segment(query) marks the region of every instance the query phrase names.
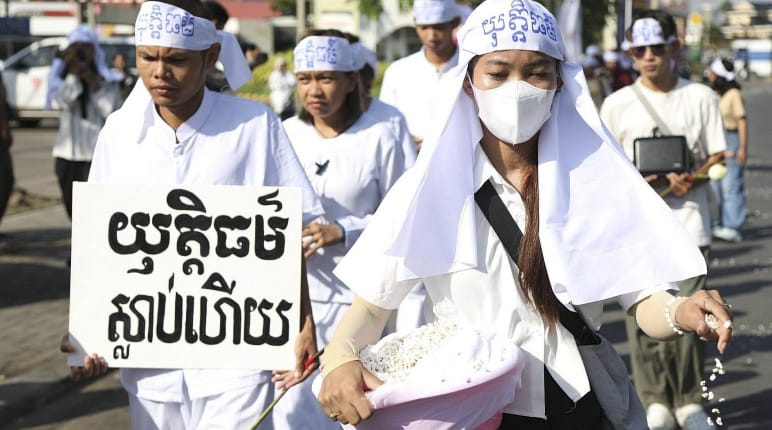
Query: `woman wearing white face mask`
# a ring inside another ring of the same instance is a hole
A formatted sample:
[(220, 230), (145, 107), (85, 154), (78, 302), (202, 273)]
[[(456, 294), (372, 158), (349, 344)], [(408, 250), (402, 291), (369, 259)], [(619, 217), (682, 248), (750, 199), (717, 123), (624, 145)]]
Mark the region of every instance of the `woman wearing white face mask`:
[[(528, 0), (487, 0), (474, 11), (459, 32), (459, 66), (452, 71), (440, 92), (448, 98), (438, 103), (443, 121), (426, 139), (415, 166), (406, 172), (386, 197), (364, 233), (334, 272), (358, 295), (326, 349), (322, 365), (323, 380), (319, 400), (330, 419), (355, 424), (377, 413), (363, 393), (382, 384), (359, 363), (358, 349), (375, 342), (391, 310), (397, 307), (417, 278), (423, 281), (437, 313), (463, 326), (507, 336), (525, 352), (520, 388), (504, 408), (501, 429), (601, 429), (604, 421), (617, 429), (646, 429), (644, 413), (622, 370), (621, 394), (613, 397), (612, 388), (594, 384), (598, 369), (612, 366), (605, 360), (583, 362), (580, 346), (595, 344), (604, 300), (613, 299), (635, 316), (643, 330), (653, 338), (670, 339), (689, 331), (716, 342), (723, 352), (731, 336), (731, 315), (716, 291), (702, 291), (688, 298), (674, 299), (669, 290), (676, 288), (673, 282), (706, 271), (703, 258), (686, 233), (619, 150), (599, 120), (580, 67), (563, 61), (563, 46), (553, 16), (538, 3)], [(721, 325), (713, 331), (706, 326), (705, 315), (713, 314)]]

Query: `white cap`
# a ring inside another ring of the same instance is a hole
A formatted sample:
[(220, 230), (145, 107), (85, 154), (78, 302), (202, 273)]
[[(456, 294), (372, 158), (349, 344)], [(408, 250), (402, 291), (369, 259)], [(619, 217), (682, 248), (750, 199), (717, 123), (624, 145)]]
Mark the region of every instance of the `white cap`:
[(456, 5), (454, 0), (415, 0), (413, 9), (415, 24), (420, 25), (427, 25), (444, 23), (452, 21), (455, 17), (460, 17), (460, 10)]
[(615, 51), (607, 51), (603, 53), (603, 61), (606, 62), (619, 62), (619, 54)]

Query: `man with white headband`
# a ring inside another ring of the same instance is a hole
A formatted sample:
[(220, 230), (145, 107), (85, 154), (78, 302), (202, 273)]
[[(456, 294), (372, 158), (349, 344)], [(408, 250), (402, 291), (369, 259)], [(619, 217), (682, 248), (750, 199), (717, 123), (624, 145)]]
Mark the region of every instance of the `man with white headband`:
[[(322, 214), (322, 209), (275, 114), (262, 104), (207, 90), (204, 85), (206, 74), (219, 58), (232, 88), (238, 88), (250, 77), (249, 69), (233, 35), (217, 32), (212, 22), (202, 17), (201, 0), (145, 1), (140, 8), (135, 27), (138, 71), (141, 79), (121, 108), (109, 117), (99, 137), (89, 181), (98, 183), (164, 185), (200, 184), (299, 187), (302, 192), (303, 219), (306, 223)], [(120, 371), (122, 383), (128, 393), (132, 429), (247, 429), (272, 400), (271, 371), (199, 369), (124, 369)], [(301, 279), (301, 330), (295, 347), (297, 363), (288, 363), (288, 368), (295, 366), (288, 384), (306, 378), (317, 364), (304, 368), (304, 361), (317, 351), (303, 264)], [(73, 368), (73, 376), (98, 374), (106, 369), (104, 359), (88, 355), (83, 368)], [(181, 24), (161, 26), (163, 21)], [(62, 350), (72, 350), (65, 341)], [(271, 428), (269, 423), (260, 428)]]
[[(541, 4), (528, 0), (488, 0), (477, 7), (458, 33), (459, 63), (441, 84), (437, 127), (429, 131), (415, 166), (407, 171), (382, 203), (365, 232), (333, 272), (358, 295), (336, 330), (322, 361), (323, 380), (319, 399), (327, 415), (343, 423), (356, 423), (376, 413), (363, 393), (381, 383), (359, 363), (358, 348), (376, 341), (389, 314), (406, 297), (414, 280), (422, 280), (435, 306), (435, 313), (463, 326), (504, 335), (521, 348), (525, 357), (520, 387), (504, 410), (501, 429), (600, 429), (606, 419), (624, 429), (645, 429), (644, 411), (628, 383), (622, 384), (622, 395), (610, 396), (607, 386), (591, 386), (589, 376), (612, 357), (583, 363), (578, 346), (594, 343), (604, 301), (612, 298), (637, 319), (643, 331), (658, 339), (671, 339), (684, 332), (696, 332), (725, 349), (731, 335), (731, 316), (716, 291), (700, 291), (688, 298), (677, 299), (668, 291), (676, 288), (673, 282), (706, 272), (705, 262), (683, 228), (620, 151), (595, 112), (580, 66), (564, 62), (564, 49), (554, 17)], [(703, 319), (710, 312), (722, 325), (711, 332)], [(519, 247), (505, 235), (520, 229), (524, 233)], [(492, 217), (487, 200), (499, 200), (498, 217)], [(495, 228), (500, 220), (515, 227)], [(585, 321), (570, 310), (580, 310)]]
[[(419, 151), (424, 140), (436, 117), (434, 112), (437, 108), (436, 99), (439, 82), (448, 71), (458, 64), (458, 51), (453, 39), (453, 31), (460, 23), (461, 12), (453, 0), (415, 0), (413, 9), (416, 32), (423, 45), (419, 51), (392, 63), (385, 71), (379, 96), (382, 101), (395, 107), (404, 114), (411, 135)], [(411, 329), (425, 322), (425, 308), (429, 306), (424, 287), (419, 285), (404, 302), (396, 316), (396, 331)]]
[[(679, 78), (672, 69), (672, 62), (677, 57), (680, 47), (673, 18), (662, 11), (642, 11), (626, 34), (630, 53), (641, 74), (635, 83), (616, 92), (607, 98), (601, 108), (600, 115), (610, 132), (618, 141), (630, 159), (634, 158), (634, 141), (638, 138), (651, 137), (656, 129), (661, 135), (680, 135), (685, 137), (693, 162), (693, 169), (700, 167), (710, 158), (721, 157), (726, 146), (719, 109), (715, 97), (707, 86)], [(653, 342), (645, 337), (630, 318), (627, 322), (628, 338), (631, 348), (632, 373), (636, 388), (646, 408), (649, 424), (652, 429), (675, 429), (676, 420), (681, 428), (689, 430), (708, 428), (707, 417), (702, 408), (701, 388), (699, 384), (703, 376), (704, 344), (694, 336), (685, 336), (675, 342), (665, 343)], [(711, 241), (710, 206), (710, 188), (704, 179), (692, 181), (692, 172), (670, 174), (646, 176), (646, 180), (659, 192), (665, 194), (664, 200), (689, 233), (692, 240), (701, 250), (707, 262)], [(680, 296), (688, 296), (705, 288), (706, 276), (702, 274), (679, 283)]]
[(422, 44), (422, 48), (417, 52), (394, 62), (385, 70), (379, 97), (386, 103), (393, 105), (405, 115), (410, 132), (419, 148), (432, 123), (435, 95), (438, 83), (445, 73), (457, 64), (458, 54), (453, 38), (453, 31), (460, 23), (460, 14), (454, 0), (415, 0), (413, 9), (416, 32)]

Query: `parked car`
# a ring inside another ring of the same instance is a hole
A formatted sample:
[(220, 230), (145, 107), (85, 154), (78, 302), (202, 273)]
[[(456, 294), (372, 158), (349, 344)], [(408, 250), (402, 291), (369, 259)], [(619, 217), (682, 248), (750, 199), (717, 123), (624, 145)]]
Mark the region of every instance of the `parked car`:
[[(51, 111), (45, 109), (48, 76), (53, 60), (67, 45), (67, 37), (50, 37), (35, 42), (0, 63), (0, 71), (6, 89), (7, 101), (11, 118), (19, 121), (21, 126), (36, 126), (42, 118), (57, 118), (59, 113), (55, 105)], [(132, 37), (100, 39), (100, 44), (105, 54), (105, 61), (109, 64), (115, 52), (121, 52), (125, 56), (130, 70), (135, 71), (135, 46)]]

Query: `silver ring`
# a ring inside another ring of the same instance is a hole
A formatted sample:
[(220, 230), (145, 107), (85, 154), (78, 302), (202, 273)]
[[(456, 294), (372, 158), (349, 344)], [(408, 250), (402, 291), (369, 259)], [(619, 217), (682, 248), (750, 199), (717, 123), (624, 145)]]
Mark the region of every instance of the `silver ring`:
[(731, 311), (733, 308), (734, 307), (730, 304), (725, 302), (721, 304), (724, 308)]
[(342, 416), (342, 412), (334, 412), (336, 413), (331, 413), (327, 416), (332, 420), (335, 421), (341, 414)]

